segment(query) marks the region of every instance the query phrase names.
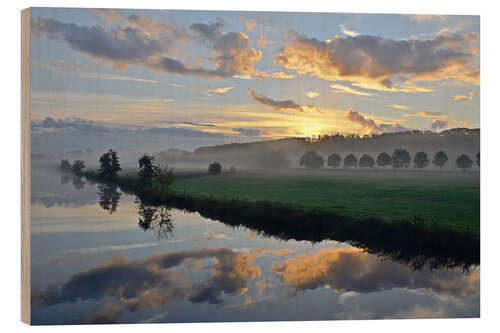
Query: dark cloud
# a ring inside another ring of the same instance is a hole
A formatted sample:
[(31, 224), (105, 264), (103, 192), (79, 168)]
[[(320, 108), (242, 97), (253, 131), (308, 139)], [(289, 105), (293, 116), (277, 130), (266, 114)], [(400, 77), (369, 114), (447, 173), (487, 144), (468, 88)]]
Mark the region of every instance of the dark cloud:
[[(113, 298), (121, 302), (130, 311), (138, 311), (143, 310), (178, 299), (187, 299), (194, 303), (208, 302), (214, 304), (222, 303), (221, 294), (240, 295), (246, 292), (248, 284), (253, 278), (261, 275), (260, 267), (253, 265), (254, 254), (238, 254), (227, 248), (201, 248), (195, 250), (153, 255), (142, 260), (129, 261), (123, 256), (116, 256), (106, 263), (76, 274), (60, 287), (53, 287), (43, 290), (34, 290), (32, 294), (32, 306), (44, 307), (67, 302), (72, 303), (80, 300)], [(179, 272), (175, 269), (185, 264), (208, 259), (212, 259), (214, 263), (204, 266), (210, 273), (206, 280), (201, 282), (191, 282), (187, 279), (179, 278)]]
[[(123, 24), (105, 28), (99, 25), (93, 26), (82, 26), (71, 23), (63, 23), (56, 20), (39, 18), (31, 22), (32, 31), (34, 35), (63, 40), (73, 49), (89, 56), (109, 63), (116, 69), (124, 70), (129, 64), (144, 66), (150, 70), (185, 75), (192, 75), (210, 79), (225, 79), (240, 74), (252, 74), (258, 72), (253, 64), (261, 59), (262, 52), (250, 47), (248, 38), (244, 33), (238, 32), (223, 33), (221, 23), (202, 24), (204, 23), (193, 24), (188, 30), (139, 14), (132, 14)], [(195, 40), (204, 44), (214, 55), (207, 58), (213, 63), (212, 69), (190, 64), (175, 58), (180, 52), (185, 59), (190, 40)]]
[(270, 108), (276, 111), (287, 110), (298, 110), (303, 112), (304, 110), (302, 107), (291, 100), (276, 101), (268, 97), (261, 94), (257, 93), (252, 89), (248, 87), (248, 91), (252, 99), (258, 103)]
[(358, 124), (365, 128), (369, 129), (371, 133), (389, 132), (393, 132), (404, 131), (408, 130), (407, 128), (399, 124), (386, 124), (384, 123), (378, 124), (372, 119), (367, 118), (359, 112), (354, 110), (350, 110), (347, 114), (345, 118), (346, 119), (353, 122)]
[(435, 130), (436, 129), (441, 129), (446, 128), (450, 126), (450, 122), (449, 120), (439, 119), (435, 119), (432, 121), (431, 128), (431, 129)]
[(345, 80), (361, 82), (366, 81), (377, 84), (382, 88), (392, 88), (394, 79), (399, 81), (404, 79), (441, 80), (447, 78), (455, 78), (460, 80), (476, 82), (471, 72), (477, 72), (478, 65), (475, 60), (473, 49), (478, 47), (479, 35), (472, 33), (439, 35), (428, 39), (420, 39), (398, 40), (368, 35), (362, 35), (350, 37), (338, 37), (329, 41), (320, 41), (314, 38), (308, 38), (291, 31), (289, 44), (281, 49), (275, 57), (275, 61), (288, 69), (295, 70), (300, 74), (308, 74), (332, 81)]
[(243, 135), (248, 136), (258, 136), (262, 133), (261, 132), (259, 129), (245, 128), (237, 128), (233, 130), (237, 132), (238, 132)]
[(81, 322), (85, 324), (116, 324), (121, 322), (119, 315), (123, 312), (121, 306), (110, 304), (112, 305), (107, 305), (99, 309), (96, 313), (84, 316)]
[[(31, 129), (36, 133), (44, 132), (42, 130), (55, 130), (63, 133), (84, 134), (98, 133), (121, 134), (142, 134), (163, 135), (192, 137), (203, 137), (222, 138), (225, 136), (220, 133), (214, 133), (194, 130), (181, 127), (158, 127), (131, 129), (127, 129), (105, 126), (96, 124), (94, 121), (77, 118), (54, 119), (50, 117), (46, 117), (44, 120), (36, 122), (36, 121), (31, 122)], [(201, 126), (212, 127), (212, 125), (196, 125)], [(194, 124), (196, 123), (184, 122), (184, 124)]]

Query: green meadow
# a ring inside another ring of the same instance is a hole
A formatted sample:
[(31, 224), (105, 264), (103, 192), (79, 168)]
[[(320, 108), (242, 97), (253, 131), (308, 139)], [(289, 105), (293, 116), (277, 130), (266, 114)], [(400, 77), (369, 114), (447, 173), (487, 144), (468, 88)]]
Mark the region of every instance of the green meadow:
[(242, 200), (280, 202), (307, 210), (314, 210), (361, 218), (375, 217), (390, 221), (399, 220), (420, 220), (425, 223), (436, 223), (460, 231), (469, 231), (479, 236), (480, 224), (480, 195), (479, 172), (424, 171), (402, 170), (357, 170), (331, 169), (313, 170), (291, 169), (270, 172), (258, 171), (239, 171), (235, 173), (226, 173), (188, 178), (178, 177), (173, 184), (173, 192), (201, 198), (208, 197), (219, 199), (238, 199)]

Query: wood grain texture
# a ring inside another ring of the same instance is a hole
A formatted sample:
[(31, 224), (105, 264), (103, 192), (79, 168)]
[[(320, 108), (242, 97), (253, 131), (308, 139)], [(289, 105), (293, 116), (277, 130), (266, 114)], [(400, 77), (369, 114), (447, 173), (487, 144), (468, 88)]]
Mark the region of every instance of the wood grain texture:
[(31, 304), (30, 297), (31, 293), (30, 272), (30, 226), (31, 214), (30, 210), (31, 204), (31, 189), (30, 132), (30, 8), (21, 11), (21, 99), (21, 197), (21, 297), (21, 319), (24, 323), (31, 324)]

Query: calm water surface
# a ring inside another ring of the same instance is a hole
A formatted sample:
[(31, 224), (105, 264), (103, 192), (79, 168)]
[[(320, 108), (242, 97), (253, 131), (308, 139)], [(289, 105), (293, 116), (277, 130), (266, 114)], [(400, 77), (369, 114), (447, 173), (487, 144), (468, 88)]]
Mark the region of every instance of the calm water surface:
[(57, 172), (32, 166), (32, 324), (39, 324), (247, 321), (457, 317), (479, 317), (479, 266), (467, 274), (459, 270), (430, 270), (414, 271), (406, 265), (385, 260), (345, 243), (330, 241), (315, 243), (304, 241), (284, 241), (265, 237), (245, 228), (233, 228), (217, 221), (209, 220), (195, 213), (187, 213), (174, 209), (141, 205), (134, 197), (108, 187), (99, 187), (88, 182), (63, 177)]

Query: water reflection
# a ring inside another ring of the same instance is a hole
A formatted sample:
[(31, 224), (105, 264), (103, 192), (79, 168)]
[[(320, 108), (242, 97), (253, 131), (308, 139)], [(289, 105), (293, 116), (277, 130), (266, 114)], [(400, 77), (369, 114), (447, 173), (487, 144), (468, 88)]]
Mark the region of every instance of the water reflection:
[[(193, 303), (204, 303), (219, 304), (223, 302), (222, 295), (242, 295), (247, 291), (248, 283), (253, 279), (261, 275), (261, 269), (252, 262), (257, 254), (239, 254), (226, 247), (202, 248), (192, 250), (152, 255), (144, 259), (130, 261), (123, 255), (114, 256), (107, 262), (74, 275), (60, 287), (32, 292), (32, 305), (39, 307), (45, 307), (63, 303), (73, 303), (80, 300), (99, 300), (110, 297), (132, 312), (145, 310), (149, 308), (185, 298)], [(185, 270), (178, 269), (187, 267), (191, 270), (205, 270), (209, 273), (203, 281), (199, 282), (193, 281)]]
[[(232, 219), (213, 219), (211, 214), (182, 211), (171, 205), (162, 205), (130, 195), (111, 185), (95, 185), (88, 181), (83, 189), (77, 189), (72, 179), (63, 184), (58, 181), (60, 173), (53, 173), (51, 178), (43, 174), (34, 178), (36, 199), (33, 220), (36, 225), (55, 224), (50, 233), (33, 233), (32, 288), (32, 316), (34, 324), (169, 322), (360, 319), (383, 318), (479, 317), (480, 271), (478, 266), (458, 267), (453, 259), (432, 259), (436, 264), (429, 264), (429, 256), (419, 256), (390, 242), (368, 248), (326, 239), (320, 242), (293, 239), (295, 233), (258, 221), (245, 223)], [(304, 237), (308, 237), (307, 230), (303, 230)]]
[(106, 211), (110, 214), (113, 214), (117, 209), (119, 204), (119, 200), (122, 194), (117, 190), (119, 188), (115, 185), (109, 184), (97, 184), (97, 193), (99, 197), (99, 204), (102, 209)]
[(138, 224), (141, 229), (145, 231), (151, 230), (152, 231), (156, 231), (157, 239), (160, 240), (167, 239), (173, 232), (174, 228), (173, 219), (169, 208), (165, 205), (155, 205), (146, 203), (137, 197), (136, 202), (138, 209), (139, 220)]
[[(381, 261), (375, 256), (355, 248), (328, 248), (308, 254), (297, 254), (273, 264), (272, 276), (264, 277), (261, 267), (254, 262), (258, 258), (276, 258), (276, 254), (266, 249), (252, 249), (245, 253), (239, 253), (227, 247), (204, 247), (191, 250), (154, 254), (140, 260), (130, 260), (123, 255), (112, 256), (109, 261), (75, 274), (61, 286), (33, 291), (32, 304), (37, 307), (47, 307), (59, 304), (91, 300), (98, 301), (103, 304), (96, 314), (84, 316), (82, 322), (122, 322), (119, 315), (124, 312), (137, 313), (184, 301), (194, 304), (204, 303), (218, 305), (218, 309), (230, 304), (231, 297), (242, 297), (244, 304), (242, 308), (249, 308), (254, 300), (265, 294), (273, 295), (283, 290), (288, 298), (298, 297), (310, 290), (323, 289), (340, 303), (349, 297), (374, 293), (403, 290), (419, 295), (435, 295), (458, 303), (477, 298), (479, 294), (479, 270), (470, 274), (464, 274), (458, 271), (439, 272), (423, 271), (415, 272), (400, 264)], [(349, 315), (359, 318), (360, 313), (353, 310)], [(382, 311), (381, 316), (393, 315)], [(413, 317), (408, 311), (407, 318)], [(305, 312), (303, 319), (310, 314)], [(272, 282), (276, 278), (280, 283)]]

